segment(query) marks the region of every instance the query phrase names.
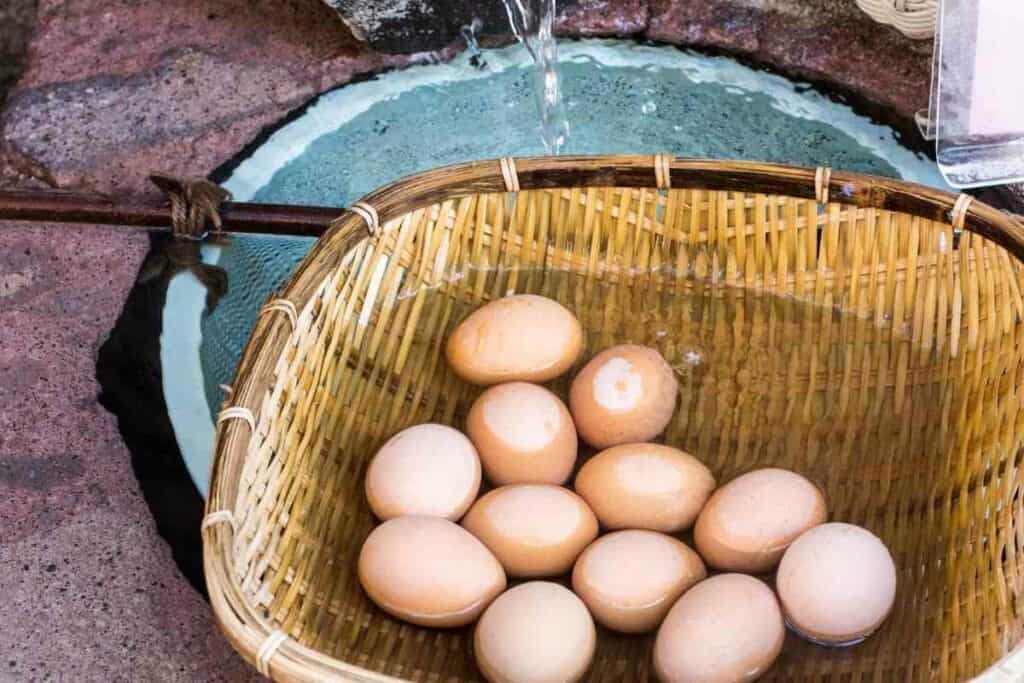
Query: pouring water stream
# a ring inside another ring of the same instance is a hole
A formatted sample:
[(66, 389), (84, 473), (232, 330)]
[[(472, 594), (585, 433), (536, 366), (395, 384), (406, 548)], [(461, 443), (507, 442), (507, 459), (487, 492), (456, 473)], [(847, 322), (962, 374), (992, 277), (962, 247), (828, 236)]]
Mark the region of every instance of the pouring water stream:
[(553, 33), (553, 23), (556, 11), (556, 0), (503, 0), (512, 30), (518, 40), (527, 50), (534, 62), (534, 89), (539, 115), (542, 140), (549, 155), (557, 155), (569, 136), (570, 128), (562, 100), (558, 71), (557, 45)]

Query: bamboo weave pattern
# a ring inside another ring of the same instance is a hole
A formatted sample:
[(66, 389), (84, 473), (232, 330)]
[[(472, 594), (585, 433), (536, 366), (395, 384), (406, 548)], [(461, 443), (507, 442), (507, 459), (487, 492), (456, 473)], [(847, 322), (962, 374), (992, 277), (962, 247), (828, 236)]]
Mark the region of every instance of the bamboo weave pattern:
[[(477, 391), (458, 380), (444, 363), (443, 341), (457, 322), (481, 303), (511, 293), (537, 293), (557, 299), (580, 317), (587, 338), (584, 360), (606, 346), (628, 342), (656, 346), (676, 369), (681, 385), (680, 406), (663, 439), (700, 457), (722, 482), (753, 467), (792, 467), (824, 487), (833, 519), (862, 524), (880, 535), (895, 555), (900, 581), (895, 611), (877, 635), (852, 650), (826, 650), (791, 637), (765, 681), (961, 681), (993, 665), (1024, 637), (1024, 607), (1020, 602), (1024, 541), (1020, 469), (1024, 435), (1024, 311), (1022, 267), (1006, 250), (973, 233), (956, 234), (949, 224), (899, 212), (771, 194), (680, 188), (669, 189), (609, 187), (552, 188), (472, 193), (409, 211), (350, 241), (293, 322), (277, 315), (285, 348), (262, 375), (253, 436), (240, 419), (221, 425), (213, 507), (232, 509), (235, 523), (211, 528), (229, 554), (230, 579), (208, 573), (215, 609), (223, 620), (220, 592), (248, 606), (245, 618), (289, 637), (269, 666), (277, 680), (478, 680), (468, 630), (432, 631), (397, 622), (376, 609), (363, 594), (355, 574), (358, 549), (375, 522), (363, 497), (364, 466), (387, 437), (411, 423), (434, 421), (460, 426)], [(651, 638), (623, 637), (602, 630), (589, 681), (651, 681)], [(252, 662), (260, 640), (253, 634), (228, 628), (230, 638)], [(564, 399), (572, 372), (549, 386)]]

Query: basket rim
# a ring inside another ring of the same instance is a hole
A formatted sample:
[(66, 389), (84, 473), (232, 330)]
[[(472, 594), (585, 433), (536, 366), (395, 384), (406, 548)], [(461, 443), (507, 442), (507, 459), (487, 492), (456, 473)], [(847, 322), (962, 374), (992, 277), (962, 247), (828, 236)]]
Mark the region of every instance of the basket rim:
[[(667, 157), (663, 155), (604, 155), (596, 156), (522, 157), (466, 162), (408, 175), (368, 193), (357, 203), (376, 212), (371, 221), (363, 210), (344, 210), (304, 258), (277, 296), (284, 299), (301, 312), (313, 297), (322, 280), (337, 264), (339, 259), (386, 222), (411, 211), (446, 200), (475, 193), (501, 193), (519, 189), (594, 187), (678, 188), (773, 194), (816, 200), (824, 196), (829, 203), (893, 211), (945, 223), (955, 222), (957, 210), (965, 230), (984, 236), (1024, 263), (1024, 223), (977, 199), (955, 209), (964, 196), (910, 182), (872, 175), (757, 162)], [(209, 524), (202, 529), (204, 575), (216, 622), (233, 647), (249, 662), (278, 681), (336, 680), (357, 683), (400, 683), (402, 679), (374, 672), (329, 656), (288, 638), (268, 655), (260, 649), (275, 632), (243, 595), (232, 560), (233, 524)], [(292, 329), (286, 316), (259, 316), (248, 340), (234, 377), (231, 404), (257, 417), (261, 394), (270, 385), (278, 357), (284, 350)], [(230, 521), (250, 433), (242, 419), (218, 423), (206, 514), (229, 512), (225, 521)], [(1011, 652), (982, 674), (992, 680), (1015, 680), (1012, 672), (1000, 665), (1015, 655)]]

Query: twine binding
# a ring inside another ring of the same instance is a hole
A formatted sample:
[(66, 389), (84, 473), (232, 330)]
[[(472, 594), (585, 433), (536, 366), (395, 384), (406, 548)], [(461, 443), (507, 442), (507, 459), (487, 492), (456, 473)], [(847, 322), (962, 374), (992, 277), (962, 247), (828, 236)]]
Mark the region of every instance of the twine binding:
[(228, 510), (219, 510), (207, 514), (203, 519), (201, 525), (201, 531), (220, 523), (228, 523), (234, 533), (235, 529), (235, 524), (232, 512)]
[(655, 155), (654, 160), (656, 187), (659, 189), (671, 189), (671, 172), (670, 168), (672, 156), (665, 153)]
[(501, 170), (507, 192), (520, 192), (520, 186), (515, 161), (513, 157), (502, 157), (500, 161)]
[(963, 193), (958, 196), (950, 213), (950, 221), (955, 232), (960, 233), (964, 230), (964, 226), (968, 209), (975, 198), (967, 194)]
[(367, 230), (370, 236), (374, 236), (379, 228), (379, 216), (377, 210), (371, 205), (365, 202), (360, 201), (350, 205), (349, 210), (361, 217), (367, 226)]
[(249, 426), (251, 432), (255, 432), (255, 419), (253, 413), (247, 408), (240, 406), (235, 406), (226, 408), (219, 413), (216, 422), (219, 424), (230, 419), (243, 419)]
[(272, 632), (261, 645), (257, 653), (257, 669), (263, 675), (270, 678), (270, 661), (279, 648), (289, 637), (281, 630), (279, 629)]
[(298, 319), (297, 309), (293, 302), (284, 298), (278, 298), (270, 301), (261, 308), (261, 314), (278, 311), (283, 312), (288, 319), (293, 330), (297, 327), (297, 317)]
[(214, 183), (202, 178), (181, 178), (155, 173), (150, 175), (150, 181), (167, 195), (169, 203), (171, 231), (174, 238), (181, 240), (201, 241), (210, 234), (206, 225), (211, 224), (215, 233), (222, 231), (222, 221), (218, 211), (222, 203), (231, 198), (230, 193)]
[(815, 175), (815, 196), (818, 203), (824, 205), (828, 204), (830, 191), (829, 186), (832, 171), (830, 167), (817, 167)]

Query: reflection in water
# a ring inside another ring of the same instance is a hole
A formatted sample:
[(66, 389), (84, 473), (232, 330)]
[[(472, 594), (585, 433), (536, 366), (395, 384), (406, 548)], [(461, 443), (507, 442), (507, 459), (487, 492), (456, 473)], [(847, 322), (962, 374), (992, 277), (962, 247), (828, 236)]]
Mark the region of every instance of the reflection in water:
[[(206, 314), (213, 313), (222, 297), (228, 293), (229, 284), (228, 273), (223, 268), (203, 262), (199, 242), (170, 239), (159, 241), (147, 255), (136, 281), (140, 286), (156, 280), (164, 281), (164, 287), (177, 273), (190, 272), (206, 290)], [(231, 238), (225, 236), (205, 240), (208, 245), (223, 245)]]

